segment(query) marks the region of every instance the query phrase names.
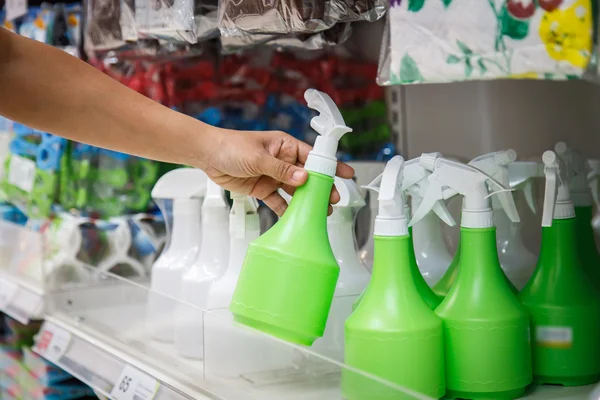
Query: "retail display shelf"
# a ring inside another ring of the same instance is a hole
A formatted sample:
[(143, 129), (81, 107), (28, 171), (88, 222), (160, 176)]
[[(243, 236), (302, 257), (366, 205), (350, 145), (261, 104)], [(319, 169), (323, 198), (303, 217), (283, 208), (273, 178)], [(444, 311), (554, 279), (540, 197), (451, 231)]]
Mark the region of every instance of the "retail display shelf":
[(43, 243), (42, 235), (28, 228), (5, 221), (0, 221), (0, 310), (6, 314), (25, 324), (31, 320), (42, 319), (44, 315), (44, 301), (45, 285), (42, 267)]

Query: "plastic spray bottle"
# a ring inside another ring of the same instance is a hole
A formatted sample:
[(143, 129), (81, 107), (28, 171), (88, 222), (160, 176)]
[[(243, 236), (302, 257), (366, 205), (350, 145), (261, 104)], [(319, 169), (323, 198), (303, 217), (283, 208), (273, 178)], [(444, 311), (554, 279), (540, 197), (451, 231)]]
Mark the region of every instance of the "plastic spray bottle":
[(311, 126), (319, 135), (305, 165), (308, 175), (307, 182), (296, 190), (288, 209), (280, 220), (268, 231), (250, 244), (230, 307), (235, 321), (288, 341), (309, 346), (323, 334), (339, 274), (339, 268), (329, 242), (327, 231), (327, 215), (330, 192), (333, 186), (337, 163), (335, 156), (339, 139), (352, 129), (345, 126), (342, 116), (331, 98), (326, 94), (310, 88), (304, 95), (309, 107), (318, 110), (320, 115), (311, 119)]
[[(414, 282), (411, 255), (412, 242), (408, 232), (401, 180), (404, 161), (402, 157), (396, 155), (387, 165), (382, 176), (376, 179), (368, 188), (379, 192), (379, 211), (375, 223), (374, 240), (375, 248), (372, 278), (362, 300), (345, 324), (345, 364), (361, 370), (423, 395), (439, 398), (445, 394), (444, 353), (441, 321), (424, 301)], [(342, 389), (344, 397), (349, 400), (374, 400), (403, 398), (399, 392), (355, 373), (345, 368), (342, 373)]]
[(158, 340), (170, 342), (174, 340), (174, 314), (178, 303), (171, 298), (179, 298), (181, 291), (181, 279), (184, 273), (191, 265), (199, 252), (202, 235), (201, 230), (201, 215), (202, 199), (205, 195), (207, 176), (202, 170), (187, 168), (171, 170), (159, 179), (152, 190), (152, 197), (159, 205), (167, 222), (170, 213), (166, 208), (163, 200), (172, 200), (172, 226), (167, 226), (170, 239), (166, 248), (154, 264), (151, 271), (151, 290), (148, 306), (148, 325), (153, 337)]
[[(206, 196), (202, 208), (202, 241), (198, 255), (188, 270), (182, 275), (180, 300), (185, 303), (177, 307), (175, 330), (175, 342), (178, 353), (187, 358), (202, 359), (204, 354), (203, 340), (203, 333), (204, 329), (201, 310), (207, 310), (208, 292), (213, 281), (224, 273), (227, 266), (229, 253), (229, 234), (228, 229), (229, 207), (223, 196), (223, 190), (215, 183), (207, 178)], [(189, 304), (198, 308), (193, 308)]]
[[(404, 193), (409, 193), (414, 197), (420, 197), (424, 196), (428, 188), (428, 176), (431, 173), (421, 166), (419, 157), (404, 163), (402, 174), (402, 189)], [(434, 293), (424, 278), (418, 266), (414, 247), (415, 249), (410, 227), (409, 232), (411, 245), (410, 248), (410, 266), (415, 285), (418, 291), (427, 305), (433, 310), (435, 310), (443, 298)], [(454, 225), (455, 223), (444, 202), (441, 201), (434, 204), (432, 209), (438, 217), (450, 225)], [(404, 203), (405, 215), (411, 216), (411, 211), (409, 205)], [(355, 310), (362, 299), (364, 291), (354, 305)], [(382, 175), (377, 178), (381, 179)]]
[[(537, 263), (537, 257), (525, 247), (521, 234), (522, 224), (512, 222), (508, 217), (497, 197), (492, 197), (492, 204), (494, 223), (497, 230), (497, 245), (500, 264), (506, 276), (517, 291), (522, 289), (527, 283)], [(529, 207), (535, 213), (536, 209), (533, 194), (533, 178), (543, 177), (543, 170), (542, 165), (534, 162), (522, 162), (516, 161), (517, 155), (513, 149), (495, 152), (475, 158), (469, 164), (491, 176), (506, 187), (522, 189)]]
[(327, 220), (327, 227), (330, 244), (340, 270), (339, 276), (326, 329), (323, 337), (315, 342), (314, 347), (317, 352), (339, 361), (343, 361), (344, 347), (344, 323), (352, 312), (354, 302), (366, 287), (371, 276), (366, 268), (362, 263), (357, 252), (354, 231), (355, 217), (357, 210), (366, 205), (365, 201), (354, 180), (335, 177), (334, 184), (340, 195), (340, 201), (333, 206), (333, 211)]
[[(543, 156), (545, 168), (546, 184), (542, 224), (543, 228), (540, 258), (536, 269), (531, 279), (520, 295), (520, 299), (530, 312), (533, 332), (533, 369), (535, 383), (571, 386), (585, 385), (597, 382), (600, 377), (600, 294), (595, 288), (585, 272), (579, 257), (576, 212), (569, 190), (569, 180), (573, 178), (574, 171), (569, 169), (553, 151), (546, 151)], [(556, 146), (557, 152), (564, 153), (566, 145), (560, 144)]]
[(510, 191), (497, 181), (474, 167), (441, 158), (436, 154), (423, 154), (420, 159), (421, 165), (432, 172), (429, 178), (429, 188), (411, 223), (418, 221), (430, 211), (435, 203), (458, 194), (463, 195), (460, 266), (455, 284), (435, 312), (442, 318), (445, 344), (447, 398), (474, 399), (478, 398), (513, 399), (523, 395), (527, 386), (532, 382), (530, 338), (528, 313), (512, 291), (499, 263), (489, 189), (498, 190), (490, 194), (498, 196), (500, 203), (513, 222), (519, 222), (516, 206)]
[[(536, 258), (524, 245), (521, 235), (521, 224), (512, 223), (497, 198), (492, 198), (492, 206), (495, 225), (497, 229), (497, 245), (501, 266), (510, 283), (511, 289), (516, 293), (526, 284), (535, 266)], [(525, 173), (532, 173), (530, 164), (537, 165), (534, 163), (516, 162), (517, 154), (513, 149), (503, 151), (493, 152), (475, 158), (469, 164), (492, 177), (506, 187), (516, 187), (510, 186), (509, 167), (520, 177)], [(443, 297), (447, 295), (458, 275), (461, 250), (459, 241), (459, 246), (450, 267), (434, 287), (435, 293)], [(535, 211), (532, 192), (532, 184), (527, 179), (520, 179), (518, 185), (525, 191), (529, 206)], [(537, 167), (535, 176), (540, 176), (541, 172)]]
[(260, 220), (258, 212), (258, 202), (254, 198), (244, 195), (235, 193), (231, 193), (233, 204), (229, 216), (229, 260), (227, 268), (224, 274), (213, 282), (208, 293), (207, 306), (207, 310), (228, 308), (232, 298), (249, 244), (260, 236)]
[(577, 240), (578, 251), (584, 269), (592, 281), (595, 287), (600, 290), (600, 255), (596, 246), (594, 233), (592, 228), (593, 208), (593, 199), (588, 180), (588, 175), (591, 171), (589, 162), (575, 151), (567, 146), (564, 142), (558, 142), (555, 147), (555, 151), (565, 164), (571, 178), (569, 183), (572, 201), (575, 207)]

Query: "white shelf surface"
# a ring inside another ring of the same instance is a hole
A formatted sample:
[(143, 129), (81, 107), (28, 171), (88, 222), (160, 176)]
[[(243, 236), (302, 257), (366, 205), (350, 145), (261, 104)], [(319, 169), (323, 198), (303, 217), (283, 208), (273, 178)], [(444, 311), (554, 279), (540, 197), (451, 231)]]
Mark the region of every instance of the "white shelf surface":
[(0, 221), (0, 311), (27, 325), (29, 320), (42, 319), (44, 315), (44, 299), (45, 287), (44, 276), (42, 267), (43, 243), (42, 235), (27, 228), (5, 221)]

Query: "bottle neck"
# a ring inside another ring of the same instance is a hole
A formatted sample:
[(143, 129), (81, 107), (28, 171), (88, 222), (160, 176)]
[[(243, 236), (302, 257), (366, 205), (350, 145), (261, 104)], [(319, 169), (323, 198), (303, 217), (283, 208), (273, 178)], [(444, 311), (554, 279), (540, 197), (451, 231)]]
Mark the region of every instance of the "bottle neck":
[(497, 252), (496, 241), (496, 230), (494, 227), (490, 228), (467, 228), (461, 227), (460, 234), (460, 268), (458, 276), (458, 281), (481, 282), (492, 282), (496, 278), (506, 281), (501, 268)]
[(202, 237), (201, 208), (201, 199), (173, 199), (173, 221), (172, 232), (168, 251), (173, 252), (186, 251), (194, 247), (199, 246)]
[(578, 252), (577, 223), (575, 218), (552, 221), (552, 227), (543, 227), (542, 232), (542, 238), (540, 256), (538, 266), (549, 266), (557, 273), (572, 271), (575, 265), (580, 264), (580, 257)]
[(298, 232), (302, 231), (307, 232), (327, 232), (327, 218), (330, 193), (333, 185), (334, 179), (329, 176), (309, 171), (307, 182), (296, 189), (288, 208), (278, 223), (285, 227)]
[(394, 286), (413, 291), (418, 294), (415, 287), (411, 269), (411, 254), (412, 242), (410, 236), (400, 236), (394, 237), (378, 236), (374, 236), (374, 259), (371, 283), (370, 285), (377, 286)]

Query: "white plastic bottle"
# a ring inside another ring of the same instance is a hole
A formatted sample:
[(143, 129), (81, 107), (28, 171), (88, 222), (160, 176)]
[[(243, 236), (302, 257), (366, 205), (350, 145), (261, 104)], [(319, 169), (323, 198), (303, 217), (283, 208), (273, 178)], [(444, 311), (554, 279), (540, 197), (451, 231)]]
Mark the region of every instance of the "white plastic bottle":
[(254, 198), (244, 195), (231, 193), (233, 204), (229, 217), (229, 258), (228, 265), (224, 274), (214, 281), (208, 293), (207, 304), (206, 310), (221, 309), (228, 308), (242, 267), (249, 243), (260, 236), (260, 220), (258, 212), (258, 203)]
[(202, 359), (204, 355), (203, 336), (203, 310), (207, 309), (208, 292), (211, 284), (215, 279), (223, 274), (228, 263), (229, 249), (229, 240), (228, 225), (229, 207), (224, 198), (222, 189), (208, 178), (207, 180), (207, 191), (202, 210), (202, 241), (199, 254), (190, 267), (181, 277), (181, 287), (180, 298), (183, 302), (177, 308), (175, 326), (175, 341), (178, 354), (192, 359)]
[(366, 287), (370, 279), (370, 274), (357, 253), (354, 230), (356, 213), (360, 208), (365, 206), (365, 201), (354, 180), (335, 177), (335, 186), (340, 195), (340, 201), (333, 206), (333, 211), (327, 220), (328, 235), (331, 247), (340, 268), (340, 272), (324, 335), (313, 346), (316, 352), (339, 361), (343, 361), (344, 349), (344, 322), (351, 315), (353, 304)]
[(169, 172), (160, 178), (152, 190), (152, 197), (161, 207), (166, 220), (169, 221), (168, 212), (165, 208), (165, 200), (172, 200), (172, 225), (168, 226), (169, 244), (152, 266), (151, 277), (151, 291), (148, 302), (147, 317), (147, 327), (153, 338), (157, 340), (170, 342), (174, 341), (174, 315), (177, 305), (176, 299), (180, 296), (182, 275), (191, 265), (199, 252), (201, 239), (201, 210), (202, 202), (206, 189), (207, 176), (202, 170), (188, 168), (181, 168)]

